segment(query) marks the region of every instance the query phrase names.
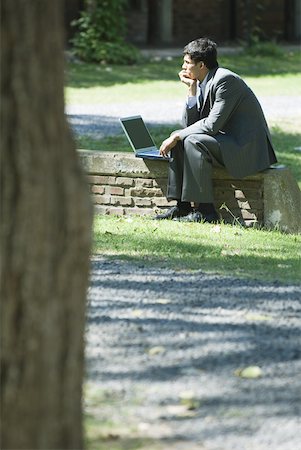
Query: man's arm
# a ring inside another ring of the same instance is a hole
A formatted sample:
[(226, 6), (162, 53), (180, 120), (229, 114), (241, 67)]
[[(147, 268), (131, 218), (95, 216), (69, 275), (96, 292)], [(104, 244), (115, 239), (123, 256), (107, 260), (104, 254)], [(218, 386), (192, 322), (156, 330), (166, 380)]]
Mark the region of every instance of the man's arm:
[(175, 147), (177, 143), (180, 139), (179, 133), (178, 131), (171, 133), (171, 136), (164, 140), (160, 147), (160, 153), (163, 157), (167, 157), (170, 151)]
[[(176, 145), (180, 138), (178, 131), (174, 131), (168, 138), (164, 140), (160, 147), (160, 154), (165, 157), (167, 157), (170, 152)], [(182, 83), (184, 83), (188, 88), (188, 97), (192, 97), (196, 96), (197, 86), (197, 80), (189, 78), (186, 74), (185, 70), (181, 70), (179, 73), (179, 77)], [(190, 109), (194, 109), (194, 106), (193, 108)]]
[(181, 140), (192, 134), (201, 134), (216, 135), (218, 132), (223, 130), (224, 126), (244, 94), (244, 90), (242, 86), (242, 80), (231, 75), (228, 75), (220, 80), (216, 86), (215, 99), (214, 103), (208, 117), (201, 119), (179, 131), (178, 134)]
[(197, 107), (197, 104), (195, 104), (195, 106), (189, 108), (186, 104), (186, 106), (183, 111), (182, 120), (182, 126), (185, 128), (193, 124), (200, 119), (200, 114)]

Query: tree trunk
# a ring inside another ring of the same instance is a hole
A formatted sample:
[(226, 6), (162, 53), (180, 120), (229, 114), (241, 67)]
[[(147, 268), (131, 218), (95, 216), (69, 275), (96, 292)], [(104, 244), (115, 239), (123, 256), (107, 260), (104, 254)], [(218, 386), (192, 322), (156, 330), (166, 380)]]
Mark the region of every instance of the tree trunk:
[(1, 236), (2, 252), (1, 273), (2, 322), (1, 333), (1, 365), (2, 449), (46, 449), (57, 450), (82, 448), (81, 404), (83, 369), (83, 336), (85, 320), (85, 301), (89, 267), (89, 255), (91, 228), (91, 207), (88, 193), (76, 154), (75, 147), (64, 114), (63, 80), (64, 76), (63, 41), (63, 2), (59, 0), (1, 0), (1, 69), (1, 186), (2, 201)]

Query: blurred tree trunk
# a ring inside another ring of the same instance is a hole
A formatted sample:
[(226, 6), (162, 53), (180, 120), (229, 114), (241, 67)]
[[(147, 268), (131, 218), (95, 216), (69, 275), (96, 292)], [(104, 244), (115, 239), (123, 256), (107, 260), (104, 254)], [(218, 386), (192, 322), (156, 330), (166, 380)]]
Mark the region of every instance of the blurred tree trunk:
[(64, 76), (63, 41), (63, 2), (59, 0), (2, 0), (1, 5), (1, 193), (1, 242), (2, 246), (1, 277), (2, 320), (1, 333), (1, 377), (2, 449), (45, 449), (57, 450), (82, 448), (82, 419), (81, 406), (83, 367), (83, 336), (85, 320), (85, 301), (89, 267), (89, 254), (91, 227), (91, 207), (88, 193), (76, 154), (75, 147), (64, 114), (63, 80)]
[(168, 44), (172, 42), (172, 33), (173, 11), (173, 0), (148, 0), (148, 43), (153, 45)]

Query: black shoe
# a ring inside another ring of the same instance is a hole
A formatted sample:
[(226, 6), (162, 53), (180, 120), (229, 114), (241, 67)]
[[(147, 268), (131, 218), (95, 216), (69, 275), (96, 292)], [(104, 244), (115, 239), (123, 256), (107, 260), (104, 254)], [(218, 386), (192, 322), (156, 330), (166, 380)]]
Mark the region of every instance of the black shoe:
[(187, 210), (180, 209), (178, 206), (174, 206), (170, 208), (165, 212), (154, 217), (155, 220), (160, 220), (167, 219), (171, 220), (172, 219), (181, 217), (185, 216), (190, 212)]
[(220, 223), (220, 218), (216, 212), (209, 214), (202, 214), (202, 222), (211, 223), (216, 223), (214, 224)]
[(183, 217), (178, 217), (174, 219), (175, 221), (186, 222), (194, 222), (213, 223), (218, 223), (220, 220), (217, 214), (216, 213), (208, 214), (203, 214), (199, 211), (194, 211)]
[(198, 211), (193, 211), (188, 214), (188, 215), (180, 217), (177, 217), (173, 220), (177, 221), (184, 222), (201, 222), (202, 220), (202, 214)]

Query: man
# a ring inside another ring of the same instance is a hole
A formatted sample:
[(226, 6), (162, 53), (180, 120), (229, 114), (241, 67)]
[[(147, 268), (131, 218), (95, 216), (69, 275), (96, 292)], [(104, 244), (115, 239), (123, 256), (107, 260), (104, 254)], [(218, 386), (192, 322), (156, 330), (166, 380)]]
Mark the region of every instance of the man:
[(189, 43), (184, 49), (184, 61), (178, 78), (188, 87), (188, 97), (183, 116), (184, 129), (173, 132), (161, 145), (160, 152), (164, 157), (170, 153), (167, 193), (168, 200), (177, 200), (177, 204), (155, 219), (172, 219), (193, 222), (216, 222), (220, 219), (213, 205), (212, 165), (224, 166), (233, 177), (241, 178), (266, 169), (277, 160), (274, 152), (268, 127), (258, 100), (252, 91), (237, 74), (218, 66), (216, 44), (207, 38), (200, 38)]

